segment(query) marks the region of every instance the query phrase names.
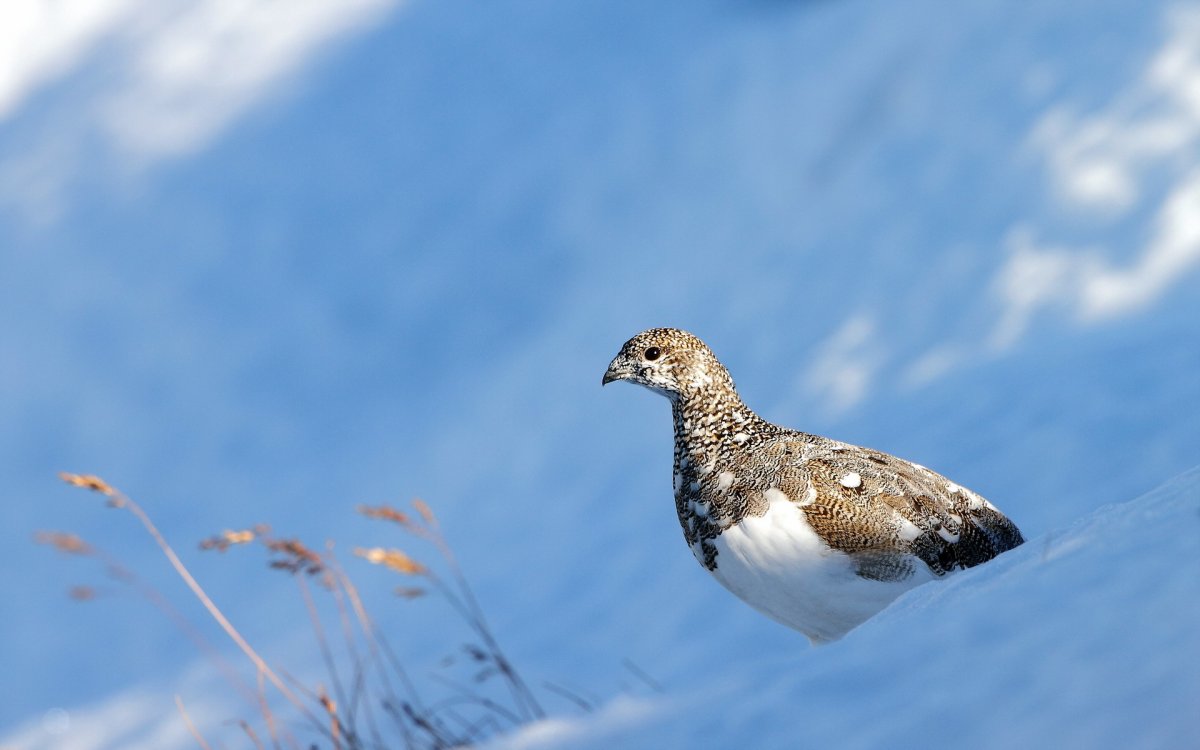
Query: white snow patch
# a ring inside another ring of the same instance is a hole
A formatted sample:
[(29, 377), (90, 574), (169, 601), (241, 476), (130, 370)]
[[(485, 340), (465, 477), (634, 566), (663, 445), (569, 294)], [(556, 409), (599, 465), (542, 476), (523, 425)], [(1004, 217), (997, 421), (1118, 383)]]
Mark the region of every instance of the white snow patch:
[(1009, 258), (994, 282), (993, 292), (1001, 300), (1002, 312), (990, 338), (991, 348), (1001, 350), (1010, 347), (1024, 335), (1036, 314), (1044, 309), (1063, 308), (1082, 323), (1096, 323), (1145, 308), (1185, 276), (1200, 267), (1200, 169), (1192, 171), (1172, 189), (1154, 221), (1153, 235), (1132, 264), (1119, 267), (1101, 258), (1099, 251), (1039, 246), (1027, 229), (1016, 230), (1009, 238)]
[(1073, 296), (1072, 287), (1080, 268), (1092, 262), (1093, 253), (1084, 253), (1062, 249), (1044, 249), (1036, 247), (1028, 227), (1022, 227), (1011, 232), (1007, 240), (1009, 257), (993, 281), (993, 294), (1000, 299), (1001, 312), (990, 338), (990, 345), (993, 350), (1008, 349), (1024, 336), (1035, 314), (1045, 307), (1069, 305)]
[(833, 412), (840, 412), (855, 406), (868, 396), (875, 374), (883, 363), (882, 350), (876, 336), (876, 323), (870, 315), (858, 314), (849, 319), (820, 346), (806, 375), (806, 388)]
[(78, 3), (13, 0), (0, 9), (0, 121), (14, 117), (33, 93), (59, 79), (103, 69), (79, 87), (71, 118), (61, 118), (0, 169), (0, 196), (20, 206), (32, 218), (46, 220), (57, 215), (63, 187), (85, 167), (97, 145), (117, 156), (122, 168), (146, 167), (163, 158), (176, 158), (200, 151), (242, 114), (269, 97), (331, 42), (375, 23), (400, 0), (100, 0)]
[(524, 726), (508, 735), (499, 738), (482, 746), (486, 750), (537, 750), (541, 748), (569, 747), (580, 742), (603, 742), (605, 738), (617, 733), (631, 730), (676, 706), (666, 700), (638, 698), (622, 694), (596, 712), (577, 719), (551, 717)]
[(932, 383), (962, 364), (967, 357), (961, 347), (953, 345), (940, 345), (921, 355), (905, 367), (901, 378), (904, 385), (910, 388), (917, 388)]
[(1002, 310), (989, 340), (992, 350), (1007, 350), (1023, 336), (1040, 310), (1060, 308), (1082, 323), (1094, 323), (1141, 310), (1157, 301), (1165, 292), (1200, 266), (1200, 172), (1193, 159), (1180, 157), (1200, 148), (1200, 9), (1176, 8), (1167, 14), (1168, 37), (1135, 85), (1117, 94), (1104, 110), (1082, 117), (1061, 106), (1050, 111), (1034, 129), (1030, 144), (1045, 155), (1052, 181), (1061, 196), (1071, 204), (1096, 209), (1111, 217), (1122, 216), (1160, 193), (1148, 189), (1161, 183), (1160, 172), (1167, 172), (1169, 183), (1158, 203), (1147, 206), (1155, 212), (1150, 236), (1131, 263), (1116, 264), (1101, 247), (1067, 247), (1038, 239), (1043, 231), (1021, 224), (1007, 236), (1008, 258), (994, 279), (992, 290)]
[(176, 710), (172, 690), (178, 691), (193, 722), (201, 729), (212, 729), (222, 724), (234, 709), (225, 699), (229, 691), (227, 685), (213, 683), (210, 664), (190, 666), (171, 688), (140, 686), (122, 691), (91, 705), (75, 707), (53, 707), (44, 714), (19, 726), (9, 735), (0, 737), (0, 748), (19, 748), (23, 750), (106, 750), (119, 747), (123, 750), (157, 750), (195, 746), (195, 741)]
[(1160, 162), (1176, 160), (1181, 152), (1200, 143), (1200, 8), (1175, 7), (1166, 14), (1167, 39), (1146, 68), (1137, 84), (1117, 94), (1104, 111), (1081, 117), (1062, 105), (1051, 110), (1034, 130), (1031, 140), (1034, 147), (1046, 153), (1051, 173), (1062, 197), (1075, 204), (1119, 212), (1131, 208), (1142, 196), (1143, 174)]
[(206, 0), (185, 5), (179, 12), (163, 16), (138, 40), (124, 81), (102, 107), (104, 127), (125, 150), (151, 156), (166, 156), (194, 152), (281, 77), (292, 71), (324, 43), (375, 20), (394, 0)]
[[(710, 663), (682, 702), (622, 731), (609, 733), (603, 716), (576, 719), (574, 732), (545, 748), (672, 747), (728, 747), (749, 742), (756, 747), (795, 747), (796, 727), (803, 727), (806, 746), (860, 749), (928, 745), (930, 726), (955, 745), (996, 749), (1023, 746), (1088, 747), (1186, 747), (1195, 741), (1194, 707), (1200, 703), (1200, 674), (1191, 666), (1200, 660), (1200, 608), (1179, 606), (1200, 596), (1200, 468), (1137, 500), (1100, 509), (1068, 529), (1035, 539), (993, 561), (908, 592), (880, 614), (831, 646), (788, 654), (766, 653), (757, 662)], [(947, 711), (947, 706), (984, 706), (986, 710)], [(710, 714), (713, 705), (723, 706), (717, 721)]]
[(135, 0), (94, 0), (90, 2), (47, 2), (43, 0), (8, 0), (0, 6), (0, 122), (10, 116), (30, 93), (63, 75), (79, 62), (98, 40), (128, 22), (136, 5)]

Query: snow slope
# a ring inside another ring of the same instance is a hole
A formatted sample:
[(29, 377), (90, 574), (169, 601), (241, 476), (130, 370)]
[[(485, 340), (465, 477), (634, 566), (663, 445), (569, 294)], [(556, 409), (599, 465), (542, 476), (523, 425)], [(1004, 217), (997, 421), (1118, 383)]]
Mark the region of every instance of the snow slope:
[[(248, 573), (246, 559), (200, 554), (193, 543), (222, 529), (266, 521), (317, 546), (397, 543), (353, 514), (355, 504), (422, 496), (435, 507), (503, 642), (534, 683), (549, 679), (608, 703), (612, 722), (703, 720), (704, 674), (721, 675), (730, 695), (757, 683), (792, 690), (777, 667), (784, 655), (833, 675), (857, 642), (861, 664), (898, 657), (861, 631), (833, 650), (806, 652), (795, 636), (734, 600), (699, 569), (682, 543), (671, 500), (668, 408), (652, 394), (598, 385), (601, 372), (625, 338), (651, 325), (679, 325), (702, 335), (730, 367), (747, 402), (770, 420), (909, 457), (987, 495), (1034, 540), (1157, 485), (1200, 462), (1200, 195), (1200, 3), (1184, 0), (1058, 0), (1038, 3), (847, 0), (354, 1), (308, 0), (293, 14), (278, 0), (97, 0), (90, 15), (25, 36), (0, 90), (0, 460), (8, 496), (0, 537), (4, 593), (0, 608), (0, 747), (188, 747), (169, 696), (181, 690), (212, 738), (243, 713), (200, 679), (192, 647), (151, 609), (117, 593), (82, 606), (64, 600), (67, 585), (106, 581), (28, 542), (34, 529), (70, 528), (117, 554), (203, 622), (152, 544), (124, 518), (54, 481), (58, 470), (96, 471), (141, 501), (231, 618), (275, 662), (320, 673), (295, 590), (271, 572)], [(388, 579), (362, 566), (355, 574), (416, 673), (432, 672), (460, 640), (437, 601), (391, 602)], [(623, 660), (649, 673), (682, 708), (657, 714)], [(1146, 651), (1146, 668), (1171, 669), (1174, 651)], [(1146, 566), (1177, 562), (1158, 538)], [(1085, 682), (1079, 700), (1103, 700), (1103, 683)], [(575, 707), (549, 694), (546, 705), (569, 720)], [(786, 726), (763, 722), (764, 743)], [(883, 681), (879, 700), (899, 701)]]
[(488, 747), (503, 749), (645, 747), (665, 748), (926, 747), (1010, 748), (1015, 747), (1142, 748), (1193, 747), (1200, 739), (1195, 719), (1200, 696), (1200, 508), (1200, 469), (1195, 469), (1136, 499), (1103, 507), (1065, 529), (1047, 533), (985, 565), (915, 589), (837, 643), (814, 649), (801, 647), (738, 661), (722, 660), (719, 654), (702, 654), (670, 698), (640, 701), (625, 698), (586, 718), (535, 725)]

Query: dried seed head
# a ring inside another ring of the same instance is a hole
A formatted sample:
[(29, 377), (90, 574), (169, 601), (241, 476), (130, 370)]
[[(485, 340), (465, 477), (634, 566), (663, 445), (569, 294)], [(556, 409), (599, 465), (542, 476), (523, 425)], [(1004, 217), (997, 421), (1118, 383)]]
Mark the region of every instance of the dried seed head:
[(413, 507), (430, 526), (437, 526), (437, 520), (428, 504), (420, 498), (415, 498), (412, 502)]
[(420, 575), (427, 572), (427, 568), (400, 550), (377, 548), (355, 548), (354, 553), (372, 563), (385, 566), (406, 575)]
[(241, 544), (246, 544), (252, 542), (256, 537), (255, 531), (247, 529), (239, 531), (226, 530), (217, 535), (201, 541), (199, 546), (201, 550), (208, 550), (215, 549), (220, 552), (224, 552), (231, 546)]
[(93, 554), (94, 549), (77, 535), (64, 532), (39, 531), (35, 533), (34, 538), (35, 543), (50, 546), (66, 554), (89, 555)]
[(60, 472), (59, 477), (65, 482), (74, 486), (83, 488), (99, 492), (107, 496), (111, 497), (117, 494), (115, 490), (102, 479), (95, 475), (83, 475), (64, 472)]
[(368, 518), (391, 521), (406, 527), (411, 526), (411, 520), (406, 514), (387, 505), (383, 505), (374, 507), (365, 505), (358, 505), (357, 511)]
[(324, 709), (332, 716), (336, 714), (336, 704), (328, 695), (322, 687), (319, 697), (319, 701)]
[(79, 602), (91, 601), (97, 597), (97, 592), (93, 587), (82, 585), (71, 587), (68, 592), (68, 596), (73, 600)]
[(313, 575), (323, 572), (325, 568), (324, 559), (296, 539), (289, 540), (264, 540), (264, 544), (274, 553), (282, 555), (284, 559), (270, 561), (271, 568), (286, 570), (293, 573), (302, 572)]

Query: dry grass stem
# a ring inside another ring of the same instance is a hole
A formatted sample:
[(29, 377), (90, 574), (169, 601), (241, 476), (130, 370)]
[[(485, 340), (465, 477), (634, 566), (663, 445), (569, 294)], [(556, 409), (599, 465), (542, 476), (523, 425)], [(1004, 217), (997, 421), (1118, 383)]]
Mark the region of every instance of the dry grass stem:
[[(315, 633), (319, 649), (323, 660), (333, 682), (335, 692), (340, 702), (345, 705), (346, 700), (338, 670), (326, 637), (323, 624), (305, 578), (301, 577), (296, 577), (297, 584), (300, 588), (311, 623)], [(322, 705), (328, 710), (323, 701)]]
[[(397, 550), (356, 548), (355, 553), (373, 563), (386, 565), (402, 573), (423, 575), (470, 626), (484, 644), (486, 654), (497, 673), (501, 675), (523, 717), (530, 719), (542, 718), (545, 714), (532, 692), (500, 648), (477, 600), (451, 549), (440, 531), (436, 517), (426, 502), (418, 498), (413, 500), (412, 505), (425, 524), (414, 523), (409, 516), (386, 505), (376, 507), (360, 506), (358, 511), (367, 517), (392, 521), (399, 524), (408, 532), (433, 544), (452, 572), (453, 587), (428, 569)], [(401, 595), (416, 593), (416, 589), (401, 589), (396, 592)]]
[[(391, 649), (387, 641), (382, 634), (376, 632), (374, 625), (364, 606), (357, 588), (346, 574), (331, 551), (330, 556), (330, 564), (340, 588), (345, 594), (351, 606), (369, 652), (385, 687), (384, 710), (396, 718), (397, 714), (389, 708), (398, 705), (400, 701), (391, 683), (386, 666), (390, 666), (403, 685), (408, 697), (403, 705), (414, 705), (423, 710), (419, 693), (411, 678)], [(399, 727), (404, 736), (406, 746), (412, 746), (413, 737), (409, 725), (402, 721), (398, 721)], [(386, 663), (382, 655), (387, 657)]]
[[(232, 687), (240, 693), (252, 706), (255, 702), (253, 691), (247, 686), (229, 663), (199, 630), (172, 605), (158, 590), (141, 579), (104, 550), (90, 545), (74, 534), (59, 532), (38, 532), (34, 538), (35, 542), (53, 547), (62, 552), (96, 558), (104, 567), (111, 578), (128, 587), (158, 610), (194, 643), (197, 649), (213, 663)], [(112, 592), (87, 585), (77, 585), (68, 590), (68, 597), (77, 602), (91, 601)]]
[[(333, 541), (326, 541), (326, 560), (328, 568), (326, 575), (326, 588), (331, 592), (338, 616), (346, 651), (353, 663), (355, 677), (352, 699), (348, 704), (343, 696), (340, 701), (348, 707), (345, 714), (353, 727), (357, 711), (360, 706), (376, 746), (383, 748), (385, 744), (370, 701), (364, 699), (367, 693), (367, 665), (362, 657), (355, 629), (347, 604), (347, 594), (340, 580), (344, 574), (337, 562)], [(395, 694), (386, 678), (386, 673), (368, 634), (364, 631), (363, 636), (372, 665), (379, 669), (384, 683), (384, 700), (394, 698)], [(331, 677), (337, 674), (331, 669)]]
[(244, 720), (238, 720), (238, 724), (247, 736), (253, 743), (256, 749), (257, 750), (264, 750), (264, 746), (258, 736), (249, 723)]
[(273, 712), (270, 707), (266, 696), (265, 679), (264, 675), (261, 670), (257, 674), (257, 694), (260, 711), (262, 715), (274, 748), (280, 750), (280, 743)]
[[(235, 722), (256, 750), (318, 748), (308, 737), (299, 743), (271, 707), (280, 701), (266, 695), (268, 681), (322, 740), (319, 746), (336, 750), (378, 750), (398, 744), (411, 750), (445, 750), (473, 745), (496, 733), (545, 716), (538, 700), (502, 650), (428, 503), (416, 498), (409, 512), (386, 505), (357, 507), (361, 515), (393, 524), (437, 550), (432, 561), (420, 561), (399, 549), (388, 547), (354, 547), (354, 555), (405, 576), (420, 576), (419, 586), (395, 586), (394, 595), (411, 599), (438, 592), (472, 633), (463, 658), (454, 661), (457, 669), (470, 669), (470, 676), (459, 682), (437, 672), (429, 677), (443, 686), (427, 702), (364, 606), (359, 590), (339, 564), (331, 541), (322, 554), (295, 538), (275, 538), (267, 525), (224, 530), (200, 542), (200, 549), (224, 553), (232, 547), (259, 544), (269, 553), (268, 566), (294, 574), (329, 679), (315, 688), (269, 666), (213, 602), (139, 504), (96, 475), (62, 474), (64, 482), (105, 495), (110, 506), (125, 509), (136, 517), (198, 601), (256, 669), (257, 691), (244, 682), (197, 630), (160, 595), (106, 555), (72, 533), (43, 531), (34, 540), (68, 555), (93, 556), (108, 567), (109, 574), (140, 592), (158, 606), (225, 670), (232, 684), (242, 689), (265, 723)], [(595, 702), (558, 684), (546, 683), (542, 686), (589, 711)], [(176, 705), (196, 742), (205, 750), (210, 748), (176, 695)], [(329, 639), (324, 619), (335, 612), (340, 624), (342, 644)], [(92, 586), (75, 586), (70, 593), (76, 601), (89, 601), (99, 594)], [(331, 594), (331, 601), (319, 601), (306, 577), (319, 575), (318, 583)], [(376, 710), (383, 728), (393, 735), (386, 739), (376, 718)], [(265, 725), (264, 736), (254, 729)]]
[(412, 502), (414, 508), (430, 526), (436, 528), (438, 524), (437, 520), (430, 507), (426, 502), (419, 498), (415, 498)]
[(629, 658), (622, 659), (622, 665), (632, 674), (640, 680), (655, 692), (660, 694), (665, 692), (663, 686)]
[(330, 727), (334, 750), (341, 750), (341, 746), (342, 730), (340, 721), (338, 717), (336, 704), (322, 688), (318, 696), (318, 701), (325, 710), (329, 717)]
[(110, 497), (110, 503), (113, 507), (124, 508), (134, 514), (158, 545), (177, 573), (213, 618), (242, 651), (293, 706), (310, 721), (323, 729), (323, 726), (249, 644), (205, 592), (148, 516), (139, 505), (120, 493), (98, 477), (62, 473), (61, 477), (70, 484), (100, 492)]
[(210, 746), (205, 740), (193, 723), (184, 706), (181, 696), (175, 694), (175, 703), (187, 727), (192, 735), (203, 750), (211, 750)]

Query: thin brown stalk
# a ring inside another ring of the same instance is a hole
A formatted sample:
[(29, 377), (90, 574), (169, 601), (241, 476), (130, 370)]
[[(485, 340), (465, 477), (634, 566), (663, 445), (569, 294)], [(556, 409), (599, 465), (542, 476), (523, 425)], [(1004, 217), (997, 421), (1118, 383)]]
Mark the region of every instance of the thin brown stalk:
[[(259, 703), (260, 709), (270, 737), (275, 750), (281, 750), (280, 742), (275, 723), (275, 719), (266, 696), (265, 687), (265, 679), (263, 674), (260, 670), (257, 674), (257, 683)], [(297, 747), (293, 738), (290, 744), (294, 747)]]
[(549, 681), (542, 681), (542, 687), (561, 696), (575, 705), (585, 712), (590, 713), (594, 710), (595, 706), (594, 701), (583, 696), (577, 692), (566, 687)]
[(622, 665), (635, 676), (657, 693), (665, 693), (664, 689), (660, 683), (652, 677), (629, 658), (622, 659)]
[(229, 662), (204, 635), (155, 588), (135, 576), (130, 579), (129, 583), (135, 590), (168, 618), (217, 668), (227, 682), (246, 700), (252, 705), (256, 702), (253, 692)]
[(303, 576), (294, 576), (301, 591), (310, 620), (317, 639), (318, 647), (324, 661), (332, 683), (337, 701), (341, 705), (346, 706), (346, 696), (343, 689), (337, 667), (326, 637), (324, 627), (318, 612), (309, 587), (306, 580)]
[(264, 746), (254, 730), (245, 720), (239, 720), (238, 723), (244, 732), (255, 745), (256, 750), (264, 750)]
[(451, 606), (469, 625), (483, 644), (486, 654), (508, 688), (518, 712), (526, 719), (542, 718), (545, 714), (535, 696), (501, 648), (452, 550), (442, 534), (437, 520), (428, 505), (418, 499), (412, 505), (424, 523), (419, 522), (409, 515), (386, 506), (376, 508), (361, 506), (359, 512), (371, 518), (393, 521), (409, 533), (434, 545), (450, 570), (453, 582), (452, 587), (433, 571), (398, 551), (378, 548), (356, 550), (356, 554), (375, 564), (382, 564), (404, 574), (423, 576), (440, 592)]
[(337, 712), (337, 707), (335, 702), (329, 698), (328, 694), (322, 688), (319, 693), (318, 700), (321, 705), (325, 710), (329, 717), (330, 729), (334, 750), (341, 750), (342, 727)]
[(203, 750), (212, 750), (208, 744), (195, 726), (184, 706), (181, 696), (176, 693), (175, 698), (176, 705), (187, 727), (194, 738)]
[[(545, 713), (529, 688), (503, 652), (494, 636), (481, 607), (452, 550), (442, 534), (428, 506), (421, 502), (417, 509), (429, 524), (424, 530), (424, 536), (434, 544), (450, 569), (465, 606), (459, 605), (460, 610), (465, 609), (469, 614), (466, 619), (474, 628), (488, 650), (497, 668), (501, 671), (518, 705), (522, 706), (528, 717), (536, 719), (545, 718)], [(449, 588), (442, 584), (443, 594)]]
[[(353, 698), (347, 707), (346, 714), (352, 726), (356, 726), (357, 708), (361, 706), (371, 735), (377, 746), (383, 747), (384, 743), (369, 700), (361, 700), (366, 691), (367, 667), (358, 648), (354, 627), (347, 608), (345, 591), (339, 580), (340, 569), (338, 569), (332, 542), (327, 543), (327, 558), (330, 577), (330, 590), (333, 596), (347, 651), (354, 662), (356, 678)], [(390, 685), (386, 683), (386, 674), (376, 658), (375, 663), (385, 678), (385, 689), (390, 690)], [(371, 645), (368, 641), (368, 654), (371, 650)]]
[(465, 577), (449, 549), (440, 535), (431, 538), (438, 545), (454, 576), (458, 594), (436, 574), (427, 573), (426, 577), (469, 624), (483, 643), (489, 658), (503, 677), (515, 703), (523, 716), (528, 719), (544, 719), (545, 713), (531, 691), (500, 648)]
[(468, 702), (473, 702), (489, 710), (498, 716), (504, 717), (514, 726), (519, 726), (522, 722), (522, 718), (504, 706), (476, 692), (470, 688), (444, 675), (432, 674), (431, 678), (453, 689)]
[[(331, 560), (331, 566), (341, 587), (345, 591), (370, 651), (377, 662), (381, 662), (380, 647), (387, 652), (392, 668), (403, 683), (410, 702), (420, 707), (421, 703), (417, 689), (407, 671), (395, 656), (381, 633), (377, 631), (363, 604), (357, 588), (336, 560)], [(386, 670), (381, 670), (386, 682)]]
[[(36, 543), (51, 546), (64, 553), (92, 557), (104, 566), (112, 578), (128, 587), (156, 608), (185, 635), (210, 662), (215, 665), (226, 681), (252, 705), (256, 702), (254, 693), (232, 666), (200, 631), (166, 599), (158, 589), (146, 582), (104, 549), (90, 545), (77, 535), (63, 532), (38, 531), (34, 538)], [(101, 592), (92, 587), (76, 586), (69, 593), (74, 600), (83, 601), (93, 599)]]
[[(110, 506), (127, 510), (136, 517), (194, 596), (256, 669), (257, 692), (240, 683), (233, 669), (231, 682), (244, 691), (261, 713), (267, 730), (238, 721), (255, 750), (300, 750), (302, 744), (272, 710), (283, 705), (274, 695), (267, 697), (268, 682), (331, 750), (374, 750), (386, 746), (374, 713), (381, 709), (380, 721), (395, 724), (384, 729), (411, 750), (439, 750), (470, 745), (508, 726), (517, 726), (545, 715), (538, 699), (500, 647), (481, 606), (429, 506), (418, 499), (406, 513), (387, 506), (358, 508), (367, 517), (398, 524), (406, 532), (432, 545), (443, 561), (430, 567), (395, 548), (355, 548), (355, 554), (403, 575), (424, 578), (419, 587), (400, 589), (399, 594), (409, 596), (437, 590), (469, 627), (467, 651), (473, 661), (475, 685), (464, 685), (437, 674), (429, 676), (453, 690), (446, 699), (424, 704), (416, 685), (368, 613), (357, 588), (337, 562), (331, 541), (322, 555), (295, 540), (274, 538), (265, 525), (239, 531), (226, 531), (204, 542), (201, 547), (223, 552), (232, 546), (258, 541), (271, 552), (270, 567), (321, 577), (321, 583), (332, 593), (345, 650), (340, 649), (323, 618), (331, 615), (301, 575), (297, 581), (329, 678), (324, 685), (306, 686), (281, 667), (270, 667), (210, 598), (142, 508), (97, 476), (63, 474), (62, 478), (71, 484), (104, 494)], [(37, 540), (72, 554), (99, 554), (76, 536), (44, 534)], [(561, 685), (546, 683), (543, 687), (587, 710), (594, 710), (595, 701)], [(141, 592), (191, 635), (194, 631), (157, 592)], [(182, 698), (176, 696), (176, 706), (201, 750), (212, 750), (186, 711)], [(112, 575), (142, 591), (137, 577), (111, 562)], [(198, 640), (205, 652), (216, 650)], [(90, 588), (81, 597), (94, 595)]]
[(303, 704), (280, 678), (249, 644), (204, 591), (148, 516), (138, 504), (97, 477), (65, 474), (61, 477), (70, 484), (92, 489), (108, 496), (110, 505), (130, 511), (142, 524), (161, 549), (177, 573), (218, 624), (260, 671), (300, 713), (324, 733), (324, 725)]

